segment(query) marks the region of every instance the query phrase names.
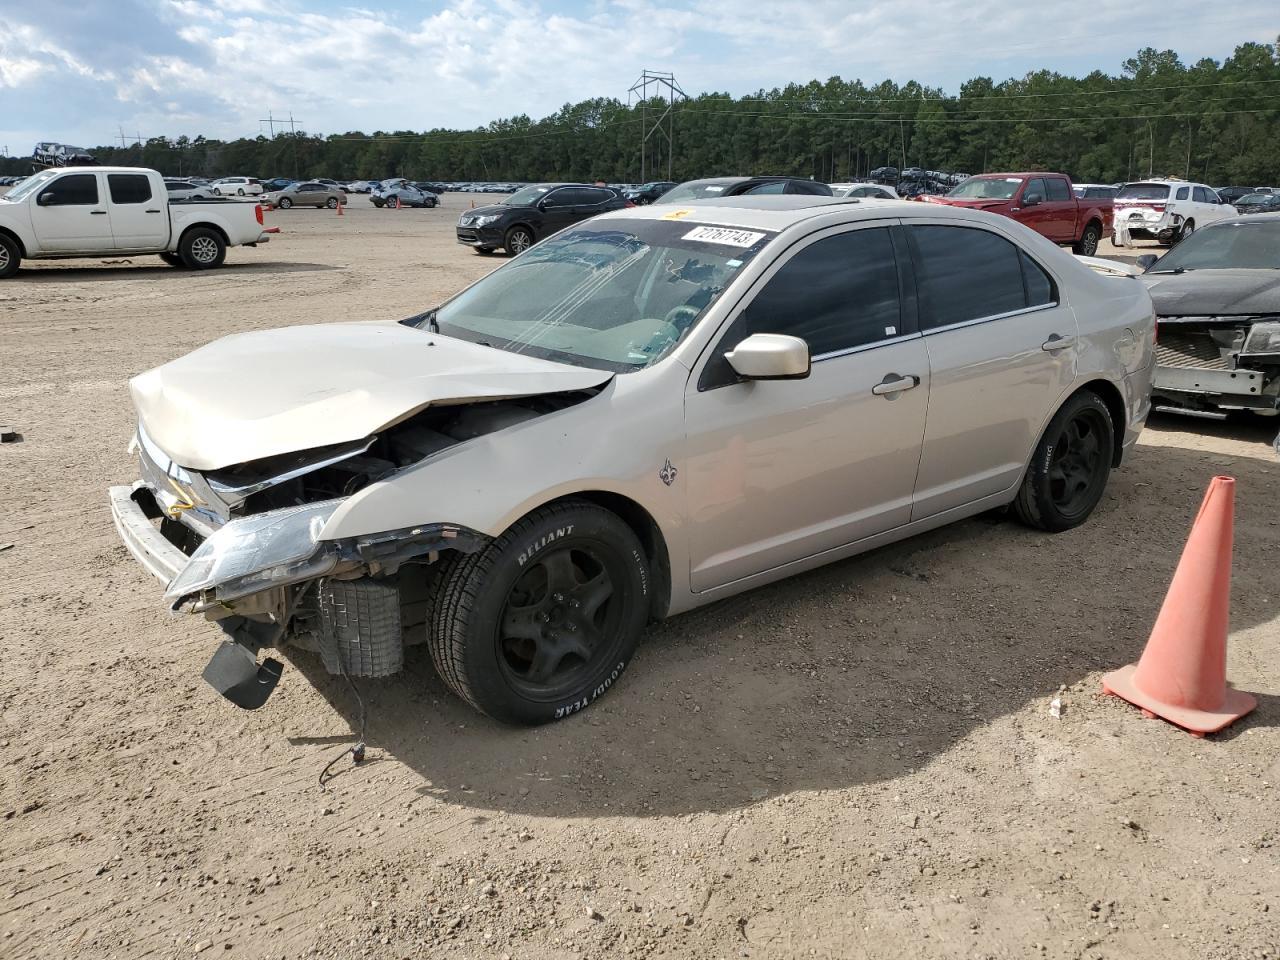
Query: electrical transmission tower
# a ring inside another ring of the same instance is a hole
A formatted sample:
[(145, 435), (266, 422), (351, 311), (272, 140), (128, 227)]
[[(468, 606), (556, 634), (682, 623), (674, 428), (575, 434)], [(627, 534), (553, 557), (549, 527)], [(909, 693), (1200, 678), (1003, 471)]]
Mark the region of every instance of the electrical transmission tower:
[(628, 91), (628, 107), (637, 99), (641, 108), (642, 134), (640, 148), (640, 182), (649, 181), (651, 171), (657, 173), (665, 141), (667, 179), (671, 179), (673, 166), (675, 106), (678, 100), (689, 99), (678, 83), (673, 73), (645, 70)]

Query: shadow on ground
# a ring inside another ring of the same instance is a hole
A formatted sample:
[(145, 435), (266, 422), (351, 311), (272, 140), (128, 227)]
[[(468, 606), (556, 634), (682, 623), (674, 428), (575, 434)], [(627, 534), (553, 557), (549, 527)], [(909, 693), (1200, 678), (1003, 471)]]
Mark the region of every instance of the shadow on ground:
[[(1274, 557), (1280, 548), (1274, 498), (1280, 471), (1261, 441), (1258, 460), (1174, 447), (1143, 446), (1113, 478), (1107, 498), (1088, 525), (1053, 537), (989, 514), (654, 625), (618, 686), (580, 715), (537, 730), (505, 727), (477, 714), (447, 691), (422, 647), (410, 648), (405, 672), (389, 680), (360, 682), (369, 710), (369, 745), (410, 766), (428, 782), (420, 789), (466, 805), (556, 816), (683, 814), (736, 807), (775, 795), (885, 781), (919, 769), (992, 720), (1051, 699), (1060, 686), (1138, 658), (1208, 480), (1228, 461), (1237, 478), (1237, 556)], [(1232, 628), (1238, 631), (1274, 620), (1274, 566), (1236, 563)], [(292, 662), (353, 725), (357, 716), (349, 689), (309, 655), (297, 654)], [(1263, 693), (1257, 711), (1232, 730), (1280, 724), (1280, 697)], [(357, 784), (358, 770), (340, 778)]]
[(137, 258), (123, 257), (107, 260), (98, 260), (39, 262), (25, 262), (13, 280), (37, 283), (48, 283), (84, 280), (128, 280), (151, 275), (180, 277), (189, 276), (213, 277), (321, 272), (340, 269), (336, 265), (313, 263), (283, 262), (226, 263), (212, 271), (193, 271), (180, 267), (175, 267), (156, 261), (151, 256), (141, 255)]

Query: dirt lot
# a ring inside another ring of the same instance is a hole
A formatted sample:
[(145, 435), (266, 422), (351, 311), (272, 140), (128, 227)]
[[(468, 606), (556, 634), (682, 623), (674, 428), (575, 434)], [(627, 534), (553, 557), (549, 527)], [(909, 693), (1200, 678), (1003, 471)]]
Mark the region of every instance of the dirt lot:
[[(345, 687), (299, 655), (264, 710), (242, 713), (215, 695), (198, 677), (219, 636), (212, 624), (165, 614), (157, 586), (118, 545), (105, 502), (107, 484), (134, 479), (127, 378), (225, 333), (278, 325), (398, 317), (421, 310), (498, 263), (454, 245), (453, 222), (468, 198), (450, 195), (441, 210), (376, 211), (359, 199), (341, 220), (326, 210), (272, 214), (285, 233), (263, 248), (231, 251), (225, 270), (193, 275), (142, 257), (137, 264), (41, 264), (0, 285), (0, 421), (19, 428), (25, 441), (0, 448), (0, 958), (559, 958), (604, 957), (1149, 958), (1199, 960), (1280, 957), (1280, 592), (1280, 474), (1267, 430), (1158, 416), (1091, 523), (1066, 535), (1043, 536), (997, 518), (976, 519), (653, 627), (621, 686), (581, 716), (540, 730), (501, 728), (449, 696), (420, 648), (399, 678), (362, 684), (370, 706), (371, 761), (318, 790), (319, 769), (350, 741), (355, 708)], [(1230, 677), (1260, 698), (1259, 710), (1225, 734), (1200, 741), (1099, 693), (1099, 674), (1139, 655), (1206, 482), (1217, 472), (1239, 477)], [(1068, 709), (1059, 721), (1047, 709), (1059, 689)]]

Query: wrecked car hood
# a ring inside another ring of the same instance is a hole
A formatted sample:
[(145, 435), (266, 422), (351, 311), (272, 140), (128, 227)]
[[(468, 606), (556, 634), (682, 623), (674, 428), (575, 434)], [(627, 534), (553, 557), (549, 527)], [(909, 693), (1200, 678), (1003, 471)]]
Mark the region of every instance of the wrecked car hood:
[(229, 336), (132, 379), (129, 388), (142, 425), (150, 439), (179, 465), (200, 471), (218, 469), (260, 458), (364, 438), (430, 405), (504, 399), (593, 388), (609, 382), (613, 373), (567, 365), (474, 344), (390, 322), (299, 326)]
[(1253, 269), (1196, 269), (1180, 274), (1146, 273), (1142, 278), (1147, 285), (1158, 315), (1171, 316), (1251, 315), (1280, 313), (1280, 271)]

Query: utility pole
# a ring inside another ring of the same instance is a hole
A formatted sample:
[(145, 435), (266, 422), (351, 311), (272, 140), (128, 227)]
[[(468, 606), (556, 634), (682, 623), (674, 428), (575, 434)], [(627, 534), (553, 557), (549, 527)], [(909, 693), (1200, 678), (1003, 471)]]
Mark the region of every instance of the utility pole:
[[(628, 91), (628, 108), (633, 105), (633, 97), (638, 98), (641, 108), (642, 132), (640, 147), (640, 182), (648, 182), (648, 174), (649, 139), (656, 134), (666, 140), (667, 158), (667, 180), (672, 179), (674, 146), (674, 110), (677, 99), (684, 100), (689, 99), (678, 83), (673, 73), (653, 71), (646, 69)], [(664, 109), (651, 124), (649, 121), (650, 99), (666, 99)], [(656, 149), (660, 156), (661, 145)], [(656, 163), (651, 166), (656, 170)]]
[(272, 111), (269, 110), (269, 117), (264, 120), (260, 119), (258, 123), (267, 123), (269, 127), (269, 138), (273, 140), (275, 136), (274, 129), (275, 122), (273, 116)]

